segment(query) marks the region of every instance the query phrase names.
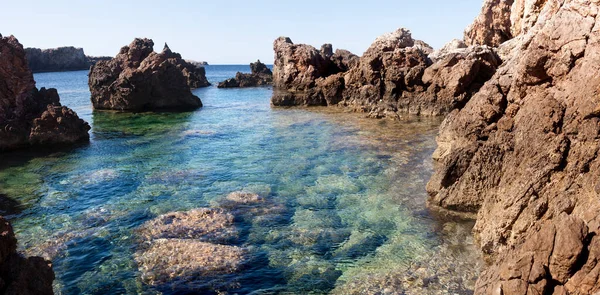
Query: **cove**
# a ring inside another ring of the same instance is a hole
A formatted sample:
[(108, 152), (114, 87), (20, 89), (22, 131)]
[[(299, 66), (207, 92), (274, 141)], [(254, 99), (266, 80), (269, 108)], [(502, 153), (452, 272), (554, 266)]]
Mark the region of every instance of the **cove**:
[[(217, 294), (393, 294), (426, 294), (446, 289), (451, 294), (470, 294), (482, 263), (471, 237), (472, 224), (442, 220), (427, 210), (425, 186), (433, 170), (431, 159), (440, 118), (407, 118), (401, 121), (367, 119), (358, 114), (320, 108), (298, 109), (272, 108), (269, 103), (272, 93), (271, 88), (228, 89), (206, 88), (193, 91), (203, 100), (204, 107), (198, 111), (183, 113), (136, 113), (92, 112), (87, 85), (87, 71), (36, 74), (37, 86), (56, 87), (64, 104), (71, 107), (92, 126), (90, 143), (67, 150), (14, 152), (0, 155), (0, 195), (11, 204), (11, 211), (1, 212), (13, 223), (21, 250), (28, 254), (51, 258), (56, 275), (55, 292), (59, 294)], [(214, 207), (230, 193), (238, 191), (256, 193), (282, 208), (275, 217), (263, 222), (250, 222), (241, 218), (235, 219), (241, 235), (229, 244), (247, 249), (247, 255), (241, 270), (226, 275), (195, 279), (186, 283), (149, 285), (142, 281), (134, 256), (140, 247), (138, 228), (145, 222), (168, 212)], [(248, 66), (207, 66), (207, 77), (212, 84), (234, 75), (236, 71), (248, 71)]]

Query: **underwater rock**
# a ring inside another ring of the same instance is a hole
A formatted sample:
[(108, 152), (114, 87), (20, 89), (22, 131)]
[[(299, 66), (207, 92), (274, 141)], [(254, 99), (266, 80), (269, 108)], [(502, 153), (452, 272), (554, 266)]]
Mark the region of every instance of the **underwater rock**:
[(217, 202), (217, 206), (227, 210), (233, 214), (237, 218), (256, 224), (276, 223), (282, 220), (283, 216), (287, 209), (283, 204), (276, 203), (257, 194), (239, 191), (241, 192), (232, 192), (223, 199)]
[(191, 239), (158, 239), (151, 242), (150, 246), (146, 249), (135, 254), (135, 259), (142, 274), (142, 279), (147, 283), (151, 285), (156, 285), (168, 283), (173, 285), (182, 284), (199, 279), (205, 279), (217, 275), (222, 275), (232, 273), (239, 271), (245, 258), (245, 250), (239, 247), (213, 244)]
[(273, 78), (271, 70), (264, 64), (259, 61), (250, 64), (251, 72), (250, 74), (245, 73), (237, 72), (235, 78), (228, 79), (218, 84), (218, 88), (225, 88), (248, 87), (266, 86), (272, 84)]
[(56, 89), (37, 89), (31, 72), (27, 65), (24, 51), (22, 46), (14, 36), (4, 37), (0, 36), (0, 80), (4, 83), (0, 83), (0, 150), (10, 150), (33, 145), (40, 146), (73, 144), (77, 142), (89, 140), (89, 134), (90, 126), (84, 121), (79, 118), (75, 112), (66, 107), (61, 106)]
[(122, 48), (117, 56), (109, 61), (100, 61), (90, 69), (89, 82), (92, 104), (95, 109), (104, 110), (138, 111), (164, 109), (193, 110), (202, 106), (200, 99), (191, 93), (191, 88), (201, 87), (210, 85), (206, 80), (204, 68), (186, 62), (179, 54), (172, 52), (166, 44), (162, 52), (158, 53), (153, 51), (153, 40), (136, 38), (130, 45)]
[(8, 221), (0, 216), (0, 293), (5, 294), (36, 295), (53, 294), (52, 283), (55, 277), (52, 269), (51, 262), (39, 257), (25, 257), (16, 252), (17, 241), (14, 234), (12, 227)]
[(161, 215), (143, 224), (139, 229), (139, 233), (143, 240), (148, 241), (164, 238), (193, 239), (201, 241), (217, 243), (228, 243), (233, 241), (238, 237), (238, 232), (234, 224), (234, 216), (222, 210), (216, 209), (201, 208), (182, 212), (174, 212)]

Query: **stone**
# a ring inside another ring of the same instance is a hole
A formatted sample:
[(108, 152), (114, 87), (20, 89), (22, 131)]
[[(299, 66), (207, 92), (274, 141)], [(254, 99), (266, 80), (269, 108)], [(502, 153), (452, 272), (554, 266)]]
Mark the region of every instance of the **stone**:
[[(491, 13), (485, 24), (471, 27), (473, 33), (466, 43), (501, 45), (497, 50), (503, 62), (493, 75), (465, 105), (452, 111), (441, 125), (434, 160), (435, 171), (427, 187), (430, 205), (477, 213), (474, 235), (490, 264), (479, 279), (475, 294), (491, 294), (498, 285), (503, 294), (536, 294), (551, 287), (555, 294), (592, 294), (600, 290), (598, 275), (595, 237), (599, 231), (597, 223), (600, 218), (600, 204), (597, 187), (600, 174), (600, 161), (598, 157), (600, 126), (596, 109), (600, 102), (597, 98), (600, 81), (597, 74), (600, 69), (600, 35), (597, 30), (599, 3), (595, 1), (486, 1), (485, 10)], [(513, 276), (501, 270), (518, 258), (532, 256), (533, 260), (529, 277), (525, 277), (525, 266)]]
[(168, 238), (191, 239), (219, 243), (228, 243), (236, 240), (239, 234), (234, 225), (234, 216), (222, 210), (214, 209), (201, 208), (182, 212), (173, 212), (161, 215), (143, 224), (140, 228), (139, 233), (143, 240), (150, 241), (155, 239)]
[(264, 64), (258, 60), (256, 62), (250, 64), (251, 72), (250, 74), (246, 73), (237, 72), (236, 77), (223, 81), (218, 84), (218, 88), (237, 88), (265, 86), (271, 85), (273, 80), (273, 75), (270, 69)]
[(14, 36), (0, 38), (0, 81), (5, 82), (0, 84), (0, 150), (11, 150), (31, 146), (66, 145), (89, 140), (89, 134), (90, 126), (84, 121), (79, 118), (75, 112), (61, 105), (58, 93), (55, 89), (36, 88), (32, 73), (28, 67), (23, 47)]
[(157, 239), (151, 243), (149, 247), (143, 251), (136, 253), (135, 259), (142, 274), (142, 280), (148, 284), (153, 285), (159, 285), (168, 283), (175, 286), (191, 281), (211, 277), (233, 273), (239, 271), (244, 260), (245, 252), (242, 248), (234, 246), (212, 244), (196, 240), (184, 239)]
[(281, 38), (275, 41), (276, 60), (275, 65), (275, 92), (271, 101), (274, 106), (340, 106), (354, 111), (368, 113), (368, 117), (379, 118), (388, 117), (397, 118), (402, 113), (421, 115), (444, 115), (456, 108), (462, 107), (494, 73), (501, 62), (494, 49), (486, 46), (474, 46), (468, 47), (462, 42), (456, 41), (436, 52), (426, 43), (420, 40), (414, 40), (409, 30), (402, 28), (395, 31), (378, 37), (360, 58), (344, 50), (338, 50), (333, 54), (330, 45), (322, 47), (321, 52), (308, 45), (295, 45), (287, 38)]
[(90, 68), (89, 83), (93, 107), (98, 110), (142, 111), (163, 109), (178, 110), (193, 110), (202, 106), (201, 100), (190, 92), (192, 88), (210, 85), (206, 81), (204, 68), (188, 63), (177, 53), (172, 52), (166, 44), (162, 52), (156, 53), (153, 49), (154, 44), (152, 40), (136, 38), (129, 46), (122, 47), (117, 56), (109, 61), (100, 61)]
[(39, 257), (25, 257), (15, 251), (17, 242), (12, 227), (8, 221), (0, 216), (0, 293), (5, 294), (15, 294), (30, 295), (38, 294), (42, 295), (47, 294), (53, 294), (52, 283), (55, 277), (52, 269), (51, 262)]

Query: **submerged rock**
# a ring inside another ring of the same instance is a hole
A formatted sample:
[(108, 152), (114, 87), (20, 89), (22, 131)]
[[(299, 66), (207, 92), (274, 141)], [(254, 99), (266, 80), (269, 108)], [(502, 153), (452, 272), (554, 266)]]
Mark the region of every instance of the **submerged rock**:
[(245, 251), (241, 248), (234, 246), (220, 245), (208, 243), (196, 240), (186, 239), (157, 239), (152, 242), (149, 247), (142, 252), (138, 252), (135, 257), (137, 263), (142, 274), (142, 279), (147, 283), (151, 285), (158, 285), (168, 283), (176, 285), (181, 284), (186, 284), (195, 280), (204, 279), (217, 275), (222, 275), (236, 272), (240, 269), (245, 256)]
[(235, 78), (232, 78), (219, 83), (218, 88), (227, 88), (248, 87), (252, 87), (272, 85), (273, 77), (271, 70), (265, 65), (259, 61), (250, 64), (251, 74), (238, 72)]
[(89, 139), (90, 126), (84, 121), (79, 118), (75, 112), (66, 107), (60, 105), (57, 89), (37, 89), (31, 72), (27, 65), (24, 51), (22, 46), (14, 36), (4, 37), (0, 36), (0, 81), (4, 82), (0, 84), (0, 150), (8, 150), (31, 145), (48, 145), (71, 144)]
[[(476, 294), (593, 294), (600, 291), (600, 268), (598, 236), (600, 232), (600, 205), (599, 196), (600, 161), (598, 157), (600, 126), (598, 91), (600, 87), (600, 41), (596, 24), (600, 22), (599, 3), (592, 1), (486, 1), (490, 11), (503, 11), (492, 15), (502, 26), (502, 33), (510, 29), (512, 39), (505, 41), (500, 47), (504, 62), (494, 75), (464, 107), (451, 113), (442, 124), (438, 138), (438, 148), (434, 154), (435, 172), (428, 185), (431, 206), (478, 214), (474, 232), (480, 247), (491, 263), (477, 283)], [(477, 37), (478, 43), (503, 39), (498, 37)], [(507, 20), (507, 4), (513, 16)], [(484, 33), (489, 29), (486, 25), (479, 27)]]
[(53, 294), (52, 283), (55, 277), (51, 266), (51, 262), (39, 257), (25, 257), (16, 252), (17, 241), (10, 223), (2, 217), (0, 217), (0, 293), (5, 294), (15, 294), (30, 295), (39, 294)]
[(163, 238), (169, 238), (192, 239), (220, 243), (226, 243), (234, 241), (238, 237), (238, 232), (234, 225), (234, 216), (221, 210), (202, 208), (183, 212), (177, 212), (167, 213), (145, 223), (140, 229), (140, 236), (146, 241)]
[(135, 39), (130, 45), (122, 48), (117, 56), (109, 61), (100, 61), (90, 69), (89, 82), (92, 103), (95, 109), (103, 109), (129, 111), (134, 111), (166, 109), (193, 110), (202, 106), (200, 99), (191, 93), (191, 88), (201, 87), (210, 85), (206, 79), (204, 68), (189, 63), (182, 59), (180, 55), (172, 52), (166, 44), (162, 52), (158, 53), (153, 51), (154, 42), (149, 39)]

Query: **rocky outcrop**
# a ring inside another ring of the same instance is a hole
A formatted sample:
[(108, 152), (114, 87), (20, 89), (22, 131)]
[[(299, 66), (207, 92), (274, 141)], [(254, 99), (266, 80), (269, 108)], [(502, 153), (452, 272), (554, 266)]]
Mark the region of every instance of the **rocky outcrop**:
[(70, 71), (81, 70), (87, 70), (98, 61), (111, 59), (108, 57), (98, 57), (86, 56), (83, 49), (70, 46), (50, 49), (29, 48), (25, 48), (26, 55), (29, 67), (33, 73), (42, 72)]
[(237, 72), (235, 78), (232, 78), (219, 83), (218, 88), (226, 88), (249, 87), (266, 86), (271, 85), (273, 80), (273, 76), (272, 71), (265, 65), (259, 61), (250, 64), (251, 72), (250, 74), (246, 73)]
[[(337, 105), (357, 111), (368, 113), (370, 117), (396, 117), (401, 113), (407, 113), (425, 115), (439, 115), (449, 113), (452, 109), (462, 107), (470, 98), (493, 74), (501, 62), (494, 50), (486, 46), (461, 46), (464, 48), (449, 48), (437, 53), (423, 41), (413, 39), (409, 31), (404, 28), (379, 37), (375, 41), (360, 58), (340, 49), (333, 54), (330, 45), (325, 44), (319, 52), (313, 46), (293, 44), (289, 38), (279, 38), (274, 42), (275, 55), (274, 78), (275, 93), (272, 99), (272, 104), (277, 106), (310, 105)], [(434, 54), (433, 59), (428, 56)]]
[[(600, 60), (599, 2), (595, 1), (573, 0), (549, 0), (545, 1), (515, 1), (511, 7), (510, 29), (513, 39), (503, 42), (499, 49), (505, 61), (495, 74), (463, 108), (454, 110), (442, 124), (434, 157), (436, 167), (434, 175), (428, 185), (431, 206), (478, 215), (474, 232), (481, 248), (488, 256), (490, 265), (477, 282), (476, 294), (593, 294), (600, 291), (600, 245), (597, 237), (600, 232), (600, 162), (598, 158), (600, 143), (600, 103), (598, 99)], [(491, 9), (506, 11), (507, 1), (492, 5)], [(501, 13), (502, 19), (506, 19), (506, 13)]]
[(130, 45), (122, 48), (117, 56), (109, 61), (100, 61), (90, 69), (89, 82), (92, 104), (95, 109), (105, 110), (137, 111), (163, 109), (192, 110), (202, 106), (201, 100), (190, 92), (192, 88), (210, 85), (206, 79), (204, 68), (189, 63), (182, 59), (180, 55), (171, 51), (166, 44), (162, 52), (158, 53), (153, 51), (153, 40), (137, 38)]
[(4, 37), (0, 36), (0, 87), (0, 150), (9, 150), (32, 145), (47, 145), (70, 144), (81, 141), (89, 140), (89, 125), (78, 117), (76, 113), (60, 104), (57, 89), (36, 89), (32, 74), (27, 65), (24, 49), (14, 36)]
[(0, 294), (12, 294), (16, 295), (53, 294), (52, 283), (55, 277), (50, 262), (40, 257), (25, 257), (16, 252), (17, 242), (12, 227), (8, 221), (0, 216)]

